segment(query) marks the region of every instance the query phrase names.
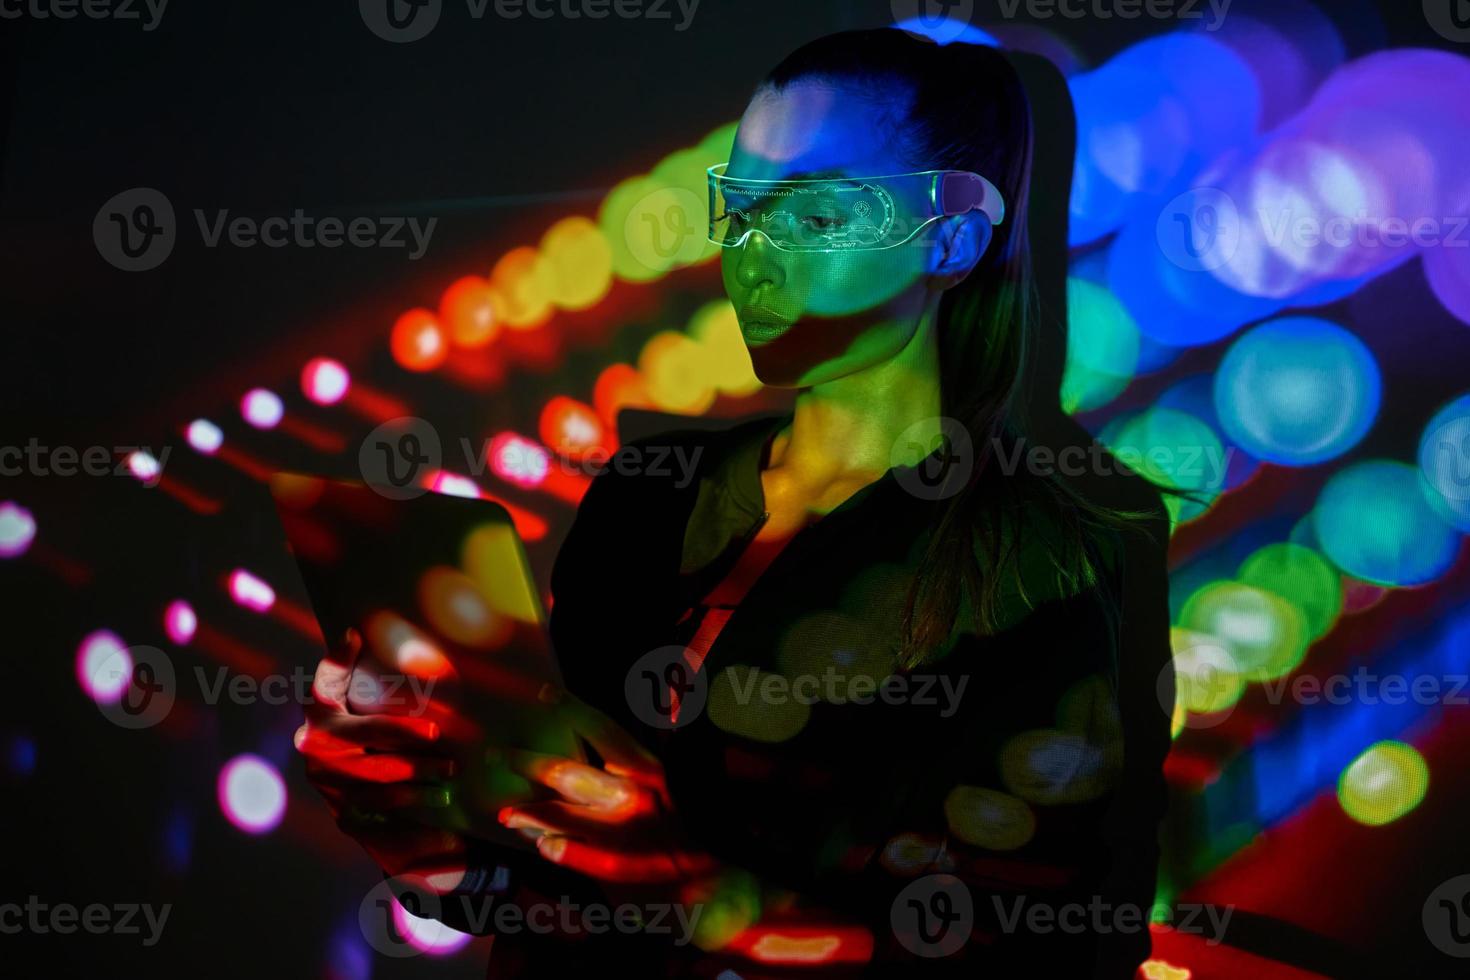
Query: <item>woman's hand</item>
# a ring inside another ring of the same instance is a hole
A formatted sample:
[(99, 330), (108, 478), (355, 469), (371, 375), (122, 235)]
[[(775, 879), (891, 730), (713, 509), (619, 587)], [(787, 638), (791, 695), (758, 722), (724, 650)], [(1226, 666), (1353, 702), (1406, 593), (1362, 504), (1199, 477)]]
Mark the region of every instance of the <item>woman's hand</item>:
[(458, 885), (465, 871), (466, 840), (457, 833), (432, 827), (424, 818), (447, 807), (451, 799), (449, 782), (457, 765), (439, 745), (441, 733), (438, 723), (428, 718), (390, 714), (356, 715), (347, 706), (353, 671), (362, 648), (361, 636), (350, 629), (342, 647), (320, 661), (313, 681), (312, 698), (305, 709), (306, 721), (295, 734), (295, 745), (305, 758), (308, 778), (326, 800), (341, 830), (356, 839), (389, 876), (421, 875), (432, 889), (446, 892)]
[(542, 696), (568, 728), (587, 741), (603, 760), (601, 768), (570, 758), (511, 749), (506, 754), (507, 765), (525, 779), (550, 791), (556, 798), (502, 808), (499, 822), (535, 838), (539, 853), (548, 860), (606, 882), (651, 885), (682, 885), (717, 873), (718, 861), (689, 845), (673, 813), (661, 762), (612, 720), (569, 693), (548, 685)]

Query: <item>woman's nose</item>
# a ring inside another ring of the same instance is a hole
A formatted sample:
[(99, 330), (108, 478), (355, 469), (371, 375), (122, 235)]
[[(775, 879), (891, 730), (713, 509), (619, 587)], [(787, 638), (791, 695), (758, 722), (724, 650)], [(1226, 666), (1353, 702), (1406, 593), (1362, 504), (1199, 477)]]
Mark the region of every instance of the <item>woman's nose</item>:
[(779, 250), (762, 231), (754, 230), (749, 233), (741, 245), (737, 246), (740, 250), (737, 279), (741, 286), (751, 290), (763, 285), (778, 287), (785, 283), (785, 274)]

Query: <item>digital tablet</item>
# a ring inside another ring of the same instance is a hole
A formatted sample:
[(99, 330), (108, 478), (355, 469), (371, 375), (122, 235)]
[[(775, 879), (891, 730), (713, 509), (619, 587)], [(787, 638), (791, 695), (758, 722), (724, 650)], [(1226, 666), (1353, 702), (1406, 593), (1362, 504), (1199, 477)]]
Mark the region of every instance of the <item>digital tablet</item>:
[(415, 811), (416, 820), (527, 850), (534, 849), (524, 836), (499, 825), (499, 808), (538, 798), (529, 783), (509, 770), (495, 747), (507, 746), (579, 759), (585, 758), (573, 733), (561, 727), (538, 695), (546, 683), (562, 684), (546, 626), (546, 615), (511, 515), (495, 502), (430, 493), (404, 500), (385, 496), (366, 484), (279, 473), (271, 481), (276, 508), (327, 645), (340, 648), (348, 628), (357, 629), (363, 642), (349, 685), (348, 706), (355, 713), (393, 713), (432, 718), (440, 727), (440, 744), (460, 763), (449, 808)]

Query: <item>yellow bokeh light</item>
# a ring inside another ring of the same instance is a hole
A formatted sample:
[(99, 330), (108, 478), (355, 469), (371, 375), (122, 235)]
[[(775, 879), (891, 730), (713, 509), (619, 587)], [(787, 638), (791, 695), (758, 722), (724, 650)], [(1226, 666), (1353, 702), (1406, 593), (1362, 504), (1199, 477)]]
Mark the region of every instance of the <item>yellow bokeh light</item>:
[(537, 248), (523, 245), (506, 253), (495, 265), (490, 276), (491, 285), (501, 300), (504, 325), (511, 329), (532, 329), (548, 319), (552, 311), (552, 278)]
[(996, 851), (1014, 850), (1029, 842), (1035, 833), (1036, 821), (1031, 808), (1021, 799), (1002, 792), (981, 787), (962, 785), (954, 788), (947, 796), (944, 807), (947, 822), (952, 833), (968, 843)]
[(542, 238), (540, 249), (551, 299), (558, 307), (569, 310), (580, 310), (593, 306), (605, 296), (611, 287), (613, 270), (613, 253), (606, 237), (596, 223), (586, 217), (574, 216), (556, 222)]
[(1177, 702), (1190, 713), (1209, 714), (1228, 710), (1238, 702), (1246, 684), (1239, 674), (1239, 667), (1228, 645), (1217, 637), (1198, 631), (1176, 627), (1171, 629), (1171, 644), (1175, 669)]
[(710, 302), (699, 308), (691, 318), (686, 333), (705, 349), (711, 372), (710, 381), (723, 393), (737, 397), (749, 396), (760, 390), (762, 385), (754, 372), (749, 352), (745, 345), (733, 306), (725, 299)]
[(646, 282), (659, 278), (667, 272), (673, 262), (659, 257), (643, 215), (653, 215), (647, 208), (649, 198), (661, 185), (648, 175), (637, 175), (616, 184), (603, 201), (596, 220), (611, 249), (613, 272), (621, 279), (633, 282)]
[(1180, 626), (1216, 637), (1225, 644), (1237, 666), (1236, 671), (1246, 681), (1263, 681), (1285, 676), (1303, 662), (1309, 641), (1308, 630), (1300, 610), (1291, 603), (1273, 593), (1235, 581), (1218, 581), (1203, 586), (1187, 599), (1179, 616)]
[(1345, 813), (1359, 823), (1371, 826), (1380, 826), (1391, 822), (1413, 810), (1423, 799), (1427, 792), (1429, 780), (1428, 767), (1421, 754), (1411, 746), (1402, 742), (1387, 740), (1372, 745), (1343, 770), (1338, 783), (1338, 799)]
[(779, 743), (794, 737), (805, 727), (810, 716), (810, 707), (797, 697), (781, 675), (767, 673), (749, 665), (732, 665), (716, 676), (710, 684), (706, 712), (711, 722), (728, 733), (767, 743)]
[(509, 639), (512, 629), (511, 621), (493, 611), (472, 579), (456, 569), (445, 566), (436, 566), (425, 571), (419, 582), (418, 595), (420, 608), (430, 625), (441, 634), (458, 643), (475, 648), (487, 648), (497, 646)]
[(711, 380), (713, 365), (706, 349), (680, 331), (660, 331), (649, 339), (640, 353), (637, 366), (651, 400), (662, 410), (684, 414), (704, 414), (713, 404), (717, 394)]

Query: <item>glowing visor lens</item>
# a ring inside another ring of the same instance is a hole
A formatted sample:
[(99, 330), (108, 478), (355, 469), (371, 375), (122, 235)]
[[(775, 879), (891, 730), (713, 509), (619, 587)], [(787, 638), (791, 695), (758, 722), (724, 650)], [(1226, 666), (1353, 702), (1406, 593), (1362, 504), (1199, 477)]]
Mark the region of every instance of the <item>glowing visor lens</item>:
[(877, 177), (816, 180), (750, 180), (725, 177), (723, 164), (708, 169), (709, 240), (724, 246), (740, 245), (753, 232), (760, 232), (776, 247), (796, 251), (832, 251), (850, 249), (883, 249), (905, 244), (943, 215), (980, 209), (997, 224), (1003, 214), (998, 192), (979, 175), (950, 171), (935, 171)]

